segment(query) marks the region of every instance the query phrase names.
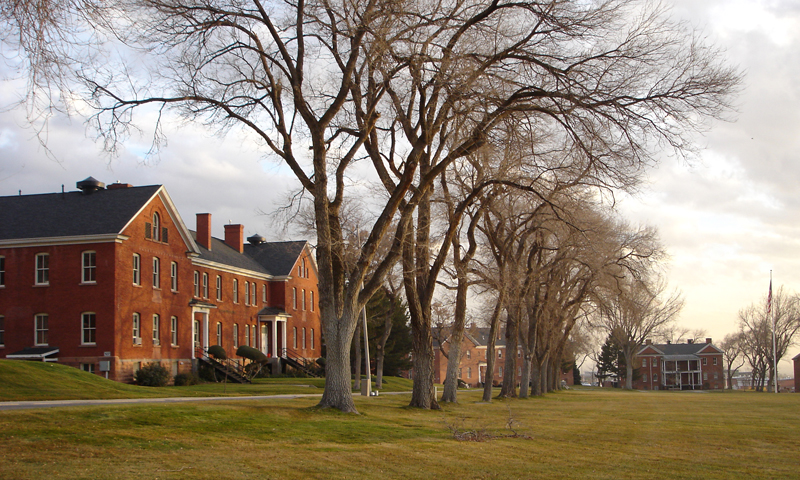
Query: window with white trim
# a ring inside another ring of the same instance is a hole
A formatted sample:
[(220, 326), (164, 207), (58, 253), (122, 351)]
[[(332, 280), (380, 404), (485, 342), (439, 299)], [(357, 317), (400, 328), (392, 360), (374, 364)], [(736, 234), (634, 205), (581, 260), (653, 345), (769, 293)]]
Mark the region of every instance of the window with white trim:
[(217, 342), (216, 344), (221, 346), (222, 344), (222, 326), (221, 322), (217, 322), (216, 327), (216, 334)]
[(648, 359), (644, 358), (642, 360), (642, 367), (647, 367), (647, 360)]
[(245, 346), (250, 346), (250, 339), (249, 337), (250, 333), (249, 328), (249, 324), (245, 324), (244, 333)]
[(298, 288), (294, 287), (292, 289), (292, 301), (293, 309), (297, 310), (297, 289)]
[(193, 322), (193, 339), (194, 345), (195, 347), (200, 346), (200, 321), (195, 319)]
[(708, 358), (704, 357), (702, 359), (702, 365), (705, 366), (707, 365), (707, 359)]
[(132, 267), (133, 277), (133, 285), (141, 285), (141, 256), (135, 252), (133, 255)]
[(304, 312), (306, 309), (306, 293), (305, 289), (302, 289), (301, 303), (302, 309)]
[(202, 276), (203, 298), (208, 298), (209, 294), (209, 282), (208, 273), (203, 272)]
[(302, 329), (302, 349), (305, 350), (306, 348), (306, 329), (304, 326)]
[(235, 323), (233, 326), (233, 346), (234, 348), (238, 348), (239, 344), (238, 339), (238, 324)]
[(171, 346), (178, 346), (178, 320), (176, 316), (172, 316), (170, 320), (171, 342)]
[(313, 351), (315, 348), (315, 332), (313, 328), (311, 328), (310, 331), (310, 347)]
[(470, 350), (466, 350), (466, 356), (469, 360), (471, 357), (471, 352)]
[(176, 262), (171, 262), (170, 271), (170, 276), (171, 280), (170, 285), (172, 291), (178, 291), (178, 266)]
[(91, 363), (84, 363), (80, 364), (80, 369), (85, 372), (94, 374), (95, 372), (95, 364)]
[(262, 303), (265, 304), (267, 303), (267, 289), (266, 284), (263, 284), (262, 287)]
[(310, 293), (310, 311), (314, 312), (315, 311), (314, 292), (312, 289), (309, 293)]
[(657, 382), (658, 380), (658, 376), (657, 374), (653, 374), (652, 376), (653, 382)]
[(82, 334), (81, 339), (82, 337), (81, 345), (96, 345), (96, 316), (94, 312), (86, 312), (81, 315)]
[(139, 313), (134, 312), (133, 315), (132, 331), (133, 335), (133, 344), (141, 344), (141, 319)]
[(83, 251), (82, 254), (82, 283), (96, 283), (96, 251)]
[(467, 376), (467, 378), (471, 379), (472, 377), (472, 371), (471, 367), (468, 367)]
[(293, 327), (293, 348), (296, 349), (297, 349), (298, 342), (297, 333), (297, 327)]
[(249, 305), (250, 301), (250, 283), (246, 281), (244, 283), (244, 303), (245, 305)]
[(160, 218), (157, 212), (153, 214), (152, 231), (152, 239), (155, 241), (160, 241), (161, 239), (160, 222)]
[(5, 258), (4, 256), (0, 256), (0, 287), (4, 287), (5, 285)]
[(718, 360), (717, 357), (713, 357), (712, 360), (713, 365), (717, 365), (718, 363), (717, 364)]
[(238, 303), (238, 279), (234, 279), (233, 282), (233, 301), (234, 303)]
[(157, 257), (153, 257), (153, 288), (160, 288), (160, 259)]
[(256, 325), (252, 325), (251, 328), (251, 345), (252, 347), (256, 347)]
[(160, 345), (160, 314), (153, 314), (153, 324), (152, 333), (153, 345)]
[(48, 346), (48, 314), (37, 314), (35, 317), (35, 346)]
[(254, 306), (258, 305), (257, 304), (257, 287), (255, 282), (254, 281), (251, 285), (251, 304)]
[(49, 254), (45, 253), (41, 253), (36, 255), (36, 262), (35, 281), (36, 285), (49, 285)]
[(649, 381), (647, 379), (647, 374), (643, 374), (642, 377), (643, 382), (647, 383), (645, 382)]
[(200, 297), (200, 275), (198, 271), (194, 271), (193, 276), (193, 281), (194, 297)]
[(222, 281), (221, 276), (217, 275), (216, 278), (216, 297), (217, 301), (221, 301), (222, 299)]

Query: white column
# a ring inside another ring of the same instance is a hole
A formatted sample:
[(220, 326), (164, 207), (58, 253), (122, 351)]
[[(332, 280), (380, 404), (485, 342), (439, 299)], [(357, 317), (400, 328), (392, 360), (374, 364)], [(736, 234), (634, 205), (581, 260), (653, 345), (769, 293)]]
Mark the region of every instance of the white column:
[(281, 337), (282, 335), (282, 348), (287, 348), (287, 334), (288, 324), (285, 319), (282, 322), (283, 327)]
[(274, 357), (280, 357), (281, 353), (279, 350), (277, 340), (277, 327), (278, 321), (276, 317), (272, 322), (271, 336), (271, 340), (273, 348), (273, 352), (272, 353)]
[(201, 324), (202, 332), (202, 345), (204, 350), (207, 350), (209, 346), (209, 314), (207, 311), (202, 313), (202, 326)]

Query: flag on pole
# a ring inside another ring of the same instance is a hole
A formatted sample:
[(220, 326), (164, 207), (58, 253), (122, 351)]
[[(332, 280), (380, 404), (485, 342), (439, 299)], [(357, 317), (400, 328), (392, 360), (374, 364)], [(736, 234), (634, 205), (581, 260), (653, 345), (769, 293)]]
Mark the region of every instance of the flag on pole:
[(767, 301), (767, 314), (770, 315), (772, 310), (772, 280), (770, 279), (769, 289)]

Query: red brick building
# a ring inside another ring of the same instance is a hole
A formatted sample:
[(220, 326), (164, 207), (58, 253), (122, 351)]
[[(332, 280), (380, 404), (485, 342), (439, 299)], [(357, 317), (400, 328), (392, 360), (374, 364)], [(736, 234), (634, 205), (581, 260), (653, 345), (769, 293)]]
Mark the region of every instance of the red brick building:
[(633, 382), (633, 388), (643, 390), (694, 390), (725, 389), (725, 378), (723, 368), (723, 352), (712, 344), (712, 338), (706, 338), (705, 343), (695, 342), (691, 340), (684, 344), (653, 344), (648, 341), (637, 353), (634, 366), (639, 370)]
[[(480, 328), (472, 326), (464, 331), (461, 348), (461, 357), (459, 365), (459, 379), (471, 387), (481, 387), (486, 376), (489, 333), (489, 328)], [(448, 358), (444, 355), (449, 351), (449, 329), (445, 327), (437, 330), (434, 341), (434, 370), (436, 383), (443, 383), (446, 378)], [(505, 334), (501, 329), (495, 344), (495, 357), (493, 379), (493, 383), (498, 384), (502, 382), (507, 352), (506, 353)], [(517, 357), (517, 387), (520, 383), (522, 375), (522, 350), (520, 346), (515, 353)], [(571, 370), (566, 373), (562, 372), (561, 380), (570, 386), (574, 385), (574, 377)]]
[(322, 351), (315, 264), (306, 241), (269, 243), (257, 235), (244, 242), (242, 225), (225, 225), (225, 240), (211, 237), (211, 214), (198, 214), (196, 231), (188, 230), (163, 185), (137, 187), (117, 183), (107, 187), (91, 178), (77, 184), (80, 191), (50, 194), (0, 197), (0, 358), (20, 358), (56, 361), (122, 381), (130, 381), (135, 370), (154, 360), (170, 366), (172, 373), (191, 371), (200, 352), (210, 345), (222, 344), (231, 358), (239, 345), (253, 346), (272, 357), (277, 367), (286, 353), (306, 358), (318, 358)]

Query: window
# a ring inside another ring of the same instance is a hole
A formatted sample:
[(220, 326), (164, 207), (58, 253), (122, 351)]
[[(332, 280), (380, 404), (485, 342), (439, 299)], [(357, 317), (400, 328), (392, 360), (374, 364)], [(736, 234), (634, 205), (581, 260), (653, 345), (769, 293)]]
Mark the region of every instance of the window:
[(139, 254), (133, 254), (133, 285), (141, 285), (141, 258)]
[(702, 359), (702, 365), (706, 366), (707, 364), (707, 359), (708, 358), (704, 357)]
[(644, 358), (642, 360), (642, 367), (647, 367), (647, 360), (648, 359)]
[(153, 345), (160, 345), (160, 316), (157, 314), (153, 314), (153, 324), (152, 333)]
[(711, 360), (713, 360), (713, 365), (717, 365), (717, 361), (718, 361), (717, 357), (715, 357)]
[(244, 281), (244, 301), (245, 305), (249, 305), (250, 301), (250, 283), (246, 281), (245, 283)]
[(296, 311), (297, 307), (297, 289), (298, 288), (294, 287), (292, 289), (292, 301), (293, 307)]
[(158, 213), (153, 213), (152, 232), (152, 239), (155, 241), (161, 241), (160, 230), (160, 219)]
[(95, 364), (82, 363), (81, 365), (80, 363), (80, 369), (86, 372), (94, 374), (95, 372)]
[(653, 374), (652, 376), (653, 382), (657, 382), (658, 380), (658, 376), (657, 374)]
[(251, 345), (252, 347), (256, 347), (256, 327), (257, 326), (253, 325), (251, 327)]
[(208, 275), (207, 273), (203, 273), (202, 277), (203, 297), (204, 298), (208, 298), (209, 294), (209, 286), (208, 284), (209, 280)]
[(301, 300), (302, 310), (305, 311), (306, 309), (306, 293), (305, 289), (302, 289), (302, 295)]
[(310, 310), (313, 312), (315, 310), (314, 303), (314, 292), (313, 290), (309, 292), (310, 294)]
[(199, 297), (200, 295), (199, 284), (200, 286), (199, 276), (199, 272), (194, 270), (193, 279), (194, 297)]
[(234, 303), (238, 303), (238, 280), (234, 278), (233, 283), (233, 301)]
[(217, 342), (216, 344), (221, 346), (222, 344), (222, 326), (221, 322), (217, 322), (216, 327), (216, 334)]
[(643, 374), (642, 377), (643, 382), (647, 383), (645, 382), (649, 381), (647, 379), (647, 374)]
[(217, 275), (216, 278), (216, 297), (217, 301), (221, 301), (222, 299), (222, 281), (221, 276)]
[(499, 368), (499, 376), (502, 377), (503, 375), (503, 368), (501, 365)]
[(468, 367), (467, 376), (467, 378), (472, 378), (472, 371), (471, 367)]
[(310, 331), (310, 347), (312, 350), (315, 349), (315, 333), (313, 328), (311, 328)]
[(233, 346), (234, 348), (238, 348), (239, 344), (238, 343), (238, 324), (234, 324), (233, 327)]
[(171, 345), (176, 346), (178, 345), (178, 321), (176, 316), (172, 316), (170, 321), (171, 339)]
[(199, 346), (200, 344), (200, 323), (198, 320), (194, 320), (193, 325), (193, 340), (195, 347)]
[(463, 378), (463, 368), (459, 368), (458, 378), (459, 376), (459, 378)]
[(714, 380), (718, 380), (718, 373), (714, 373)]
[(498, 350), (497, 352), (497, 356), (498, 358), (502, 358), (502, 350)]
[(35, 283), (38, 285), (49, 285), (49, 254), (46, 253), (36, 254), (36, 279)]
[(95, 313), (89, 312), (82, 314), (82, 345), (94, 345), (96, 342), (96, 318)]
[(519, 350), (517, 351), (518, 357), (519, 358), (521, 358), (521, 351)]
[(82, 283), (96, 283), (96, 252), (92, 251), (86, 251), (82, 253)]
[(178, 267), (176, 262), (171, 262), (170, 273), (171, 282), (170, 286), (172, 291), (178, 291)]
[(0, 347), (4, 346), (4, 317), (0, 315)]
[(153, 257), (153, 288), (160, 288), (160, 261), (158, 257)]
[(5, 285), (5, 258), (4, 256), (0, 256), (0, 287), (6, 286)]
[(704, 381), (708, 380), (708, 374), (709, 373), (705, 372), (703, 374), (703, 379)]
[(305, 350), (306, 348), (306, 329), (304, 326), (302, 329), (302, 349)]
[(141, 344), (141, 332), (140, 313), (133, 313), (133, 344)]
[(263, 285), (262, 286), (262, 303), (266, 304), (267, 302), (267, 289), (265, 284)]
[(251, 302), (253, 306), (257, 306), (257, 287), (255, 282), (254, 281), (251, 285)]
[(249, 330), (249, 325), (246, 324), (245, 326), (244, 335), (245, 346), (250, 346), (250, 342), (249, 335), (250, 335)]
[(48, 314), (39, 314), (35, 316), (35, 345), (40, 346), (44, 346), (48, 345)]
[(296, 349), (297, 349), (298, 340), (297, 337), (297, 327), (293, 327), (293, 348)]

